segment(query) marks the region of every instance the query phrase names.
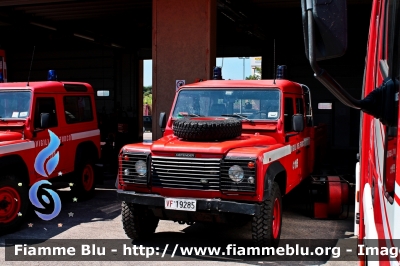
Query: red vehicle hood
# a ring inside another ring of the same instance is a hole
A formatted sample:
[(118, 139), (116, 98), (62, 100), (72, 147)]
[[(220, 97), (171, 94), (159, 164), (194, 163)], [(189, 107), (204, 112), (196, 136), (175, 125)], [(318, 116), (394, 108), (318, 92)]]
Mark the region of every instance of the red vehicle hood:
[(8, 131), (0, 131), (0, 142), (3, 141), (21, 140), (22, 138), (22, 133), (18, 132)]
[(248, 147), (276, 144), (277, 142), (275, 139), (269, 136), (262, 135), (242, 134), (241, 136), (234, 139), (224, 141), (208, 142), (201, 142), (189, 141), (183, 140), (173, 135), (166, 136), (154, 142), (151, 148), (152, 152), (173, 152), (196, 153), (223, 154), (225, 154), (230, 150), (235, 148)]

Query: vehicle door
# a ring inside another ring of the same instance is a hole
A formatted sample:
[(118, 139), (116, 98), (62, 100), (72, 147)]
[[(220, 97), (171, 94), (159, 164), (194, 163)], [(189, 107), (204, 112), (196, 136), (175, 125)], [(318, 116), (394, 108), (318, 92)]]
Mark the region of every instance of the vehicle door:
[(68, 159), (67, 154), (65, 154), (65, 149), (62, 144), (59, 137), (62, 133), (62, 132), (59, 126), (59, 120), (57, 116), (59, 111), (56, 102), (56, 96), (51, 97), (47, 96), (35, 96), (33, 104), (34, 115), (33, 118), (34, 134), (33, 138), (35, 145), (35, 159), (34, 166), (36, 174), (38, 177), (50, 177), (61, 176), (65, 168), (65, 163)]
[(300, 143), (302, 139), (300, 134), (299, 134), (293, 130), (293, 124), (292, 120), (295, 113), (295, 97), (291, 94), (284, 95), (283, 103), (284, 101), (284, 123), (285, 139), (286, 145), (290, 145), (291, 149), (291, 153), (286, 160), (290, 161), (285, 163), (287, 163), (287, 188), (291, 189), (298, 184), (301, 180), (301, 171), (300, 160), (302, 148), (300, 147)]

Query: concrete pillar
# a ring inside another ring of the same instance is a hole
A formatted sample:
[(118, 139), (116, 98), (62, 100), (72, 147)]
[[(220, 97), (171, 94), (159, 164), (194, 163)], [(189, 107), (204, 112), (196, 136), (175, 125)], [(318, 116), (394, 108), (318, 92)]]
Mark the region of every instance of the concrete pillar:
[(157, 139), (161, 137), (161, 133), (158, 123), (160, 112), (165, 112), (169, 115), (176, 89), (176, 80), (185, 80), (186, 84), (192, 83), (197, 79), (212, 79), (212, 70), (215, 65), (216, 49), (216, 0), (171, 0), (167, 1), (163, 0), (153, 0), (153, 42), (152, 47), (153, 73), (152, 80), (153, 102), (153, 139)]

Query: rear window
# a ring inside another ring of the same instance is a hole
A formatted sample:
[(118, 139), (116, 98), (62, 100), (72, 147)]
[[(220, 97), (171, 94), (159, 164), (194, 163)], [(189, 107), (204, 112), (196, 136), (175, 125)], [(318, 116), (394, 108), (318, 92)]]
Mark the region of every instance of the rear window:
[(93, 113), (91, 104), (91, 100), (89, 96), (65, 96), (64, 99), (64, 110), (66, 122), (69, 124), (75, 123), (92, 121), (93, 119)]

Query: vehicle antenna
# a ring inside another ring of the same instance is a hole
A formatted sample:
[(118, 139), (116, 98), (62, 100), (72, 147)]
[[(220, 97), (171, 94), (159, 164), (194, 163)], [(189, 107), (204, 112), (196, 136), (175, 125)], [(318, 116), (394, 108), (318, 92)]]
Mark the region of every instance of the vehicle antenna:
[(33, 62), (34, 54), (35, 50), (35, 46), (34, 46), (32, 55), (30, 69), (29, 70), (28, 77), (27, 86), (29, 86), (30, 75)]
[(272, 84), (276, 84), (275, 81), (276, 74), (275, 71), (276, 68), (275, 63), (275, 38), (274, 41), (274, 57), (273, 70), (274, 74), (273, 72), (274, 79), (274, 83)]

